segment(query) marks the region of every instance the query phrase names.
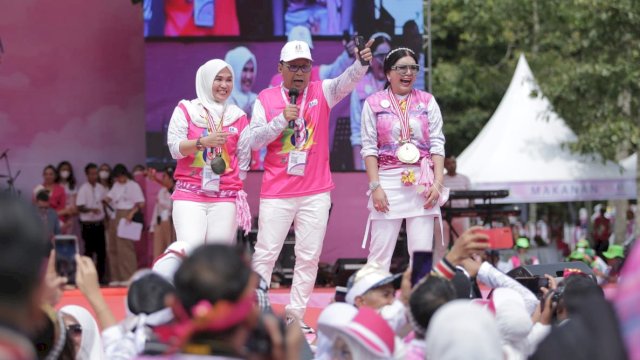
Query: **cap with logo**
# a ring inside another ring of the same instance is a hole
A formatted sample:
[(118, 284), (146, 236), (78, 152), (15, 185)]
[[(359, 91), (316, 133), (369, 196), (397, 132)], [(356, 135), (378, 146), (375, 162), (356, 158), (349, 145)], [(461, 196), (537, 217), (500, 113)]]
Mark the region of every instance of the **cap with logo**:
[(294, 40), (295, 41), (290, 41), (285, 44), (281, 51), (280, 57), (280, 61), (287, 62), (297, 59), (305, 59), (313, 61), (311, 54), (310, 49), (308, 44), (302, 41)]

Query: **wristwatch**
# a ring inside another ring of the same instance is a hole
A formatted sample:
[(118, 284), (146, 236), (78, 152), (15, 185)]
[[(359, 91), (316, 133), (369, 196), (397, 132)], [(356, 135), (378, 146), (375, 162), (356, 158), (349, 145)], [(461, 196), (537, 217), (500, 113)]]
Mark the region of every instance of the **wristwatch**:
[(369, 183), (369, 190), (372, 191), (376, 190), (380, 185), (379, 181), (373, 181)]
[(201, 138), (200, 136), (197, 140), (195, 145), (198, 151), (200, 151), (204, 150), (204, 146), (201, 142)]

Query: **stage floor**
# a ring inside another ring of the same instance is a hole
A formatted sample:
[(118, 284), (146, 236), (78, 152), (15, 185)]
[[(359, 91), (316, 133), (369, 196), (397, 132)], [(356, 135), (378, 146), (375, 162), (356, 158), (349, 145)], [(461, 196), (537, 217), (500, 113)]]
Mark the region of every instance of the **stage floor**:
[[(304, 320), (307, 324), (315, 329), (317, 324), (317, 320), (320, 313), (331, 301), (335, 292), (335, 288), (315, 288), (309, 301)], [(123, 287), (106, 287), (101, 289), (103, 295), (108, 305), (118, 320), (124, 319), (126, 314), (126, 300), (127, 288)], [(289, 303), (290, 288), (270, 289), (269, 295), (270, 300), (275, 313), (280, 314), (284, 314), (285, 305)], [(77, 305), (85, 307), (95, 316), (88, 302), (79, 290), (66, 290), (61, 300), (55, 308), (60, 308), (66, 305)]]

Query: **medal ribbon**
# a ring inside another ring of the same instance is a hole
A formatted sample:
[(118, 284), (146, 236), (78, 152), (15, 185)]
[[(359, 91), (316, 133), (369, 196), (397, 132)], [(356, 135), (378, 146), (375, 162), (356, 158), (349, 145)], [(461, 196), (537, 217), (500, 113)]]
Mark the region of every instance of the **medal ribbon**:
[(401, 125), (400, 141), (401, 145), (403, 143), (409, 142), (411, 137), (409, 123), (409, 111), (411, 103), (412, 94), (410, 92), (406, 99), (406, 104), (405, 111), (402, 111), (398, 102), (395, 96), (389, 87), (388, 94), (393, 108), (399, 116)]
[[(298, 130), (297, 125), (294, 129), (296, 142), (296, 146), (295, 146), (297, 150), (301, 150), (306, 142), (306, 138), (307, 134), (304, 128)], [(304, 115), (304, 111), (307, 100), (307, 93), (308, 87), (306, 87), (303, 93), (300, 109), (300, 113)], [(286, 105), (290, 103), (289, 99), (285, 93), (285, 89), (281, 85), (281, 94)], [(300, 116), (303, 118), (305, 116)]]
[[(205, 109), (209, 126), (209, 133), (212, 134), (215, 132), (222, 132), (224, 115), (226, 111), (226, 104), (223, 109), (222, 114), (219, 121), (217, 125), (215, 123), (212, 116), (206, 108)], [(213, 149), (216, 154), (220, 154), (222, 152), (222, 148), (220, 147), (214, 147)], [(213, 156), (213, 152), (210, 152), (208, 155), (209, 161)]]

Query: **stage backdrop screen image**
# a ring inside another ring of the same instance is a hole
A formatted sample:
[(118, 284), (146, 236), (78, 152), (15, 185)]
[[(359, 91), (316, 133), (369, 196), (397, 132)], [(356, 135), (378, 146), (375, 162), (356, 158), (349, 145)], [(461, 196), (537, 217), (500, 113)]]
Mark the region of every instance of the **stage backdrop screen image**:
[[(146, 118), (148, 163), (157, 165), (173, 163), (166, 144), (166, 133), (171, 116), (180, 99), (195, 99), (195, 75), (199, 66), (214, 58), (225, 59), (235, 70), (234, 88), (230, 100), (251, 116), (252, 107), (258, 93), (267, 87), (280, 85), (281, 77), (278, 73), (279, 53), (287, 39), (303, 40), (312, 47), (313, 65), (311, 80), (322, 80), (336, 77), (355, 61), (348, 50), (353, 48), (353, 36), (357, 34), (374, 40), (372, 47), (374, 57), (369, 71), (353, 92), (332, 109), (330, 122), (331, 171), (356, 171), (365, 169), (360, 154), (360, 115), (365, 98), (383, 88), (386, 78), (382, 68), (385, 55), (394, 47), (403, 46), (413, 49), (420, 56), (420, 63), (424, 66), (424, 53), (422, 45), (423, 23), (423, 5), (421, 0), (398, 0), (394, 1), (370, 0), (274, 0), (260, 1), (238, 0), (144, 0), (146, 66)], [(260, 170), (265, 153), (263, 148), (252, 155), (252, 170)], [(424, 89), (424, 68), (420, 68), (416, 88)]]

